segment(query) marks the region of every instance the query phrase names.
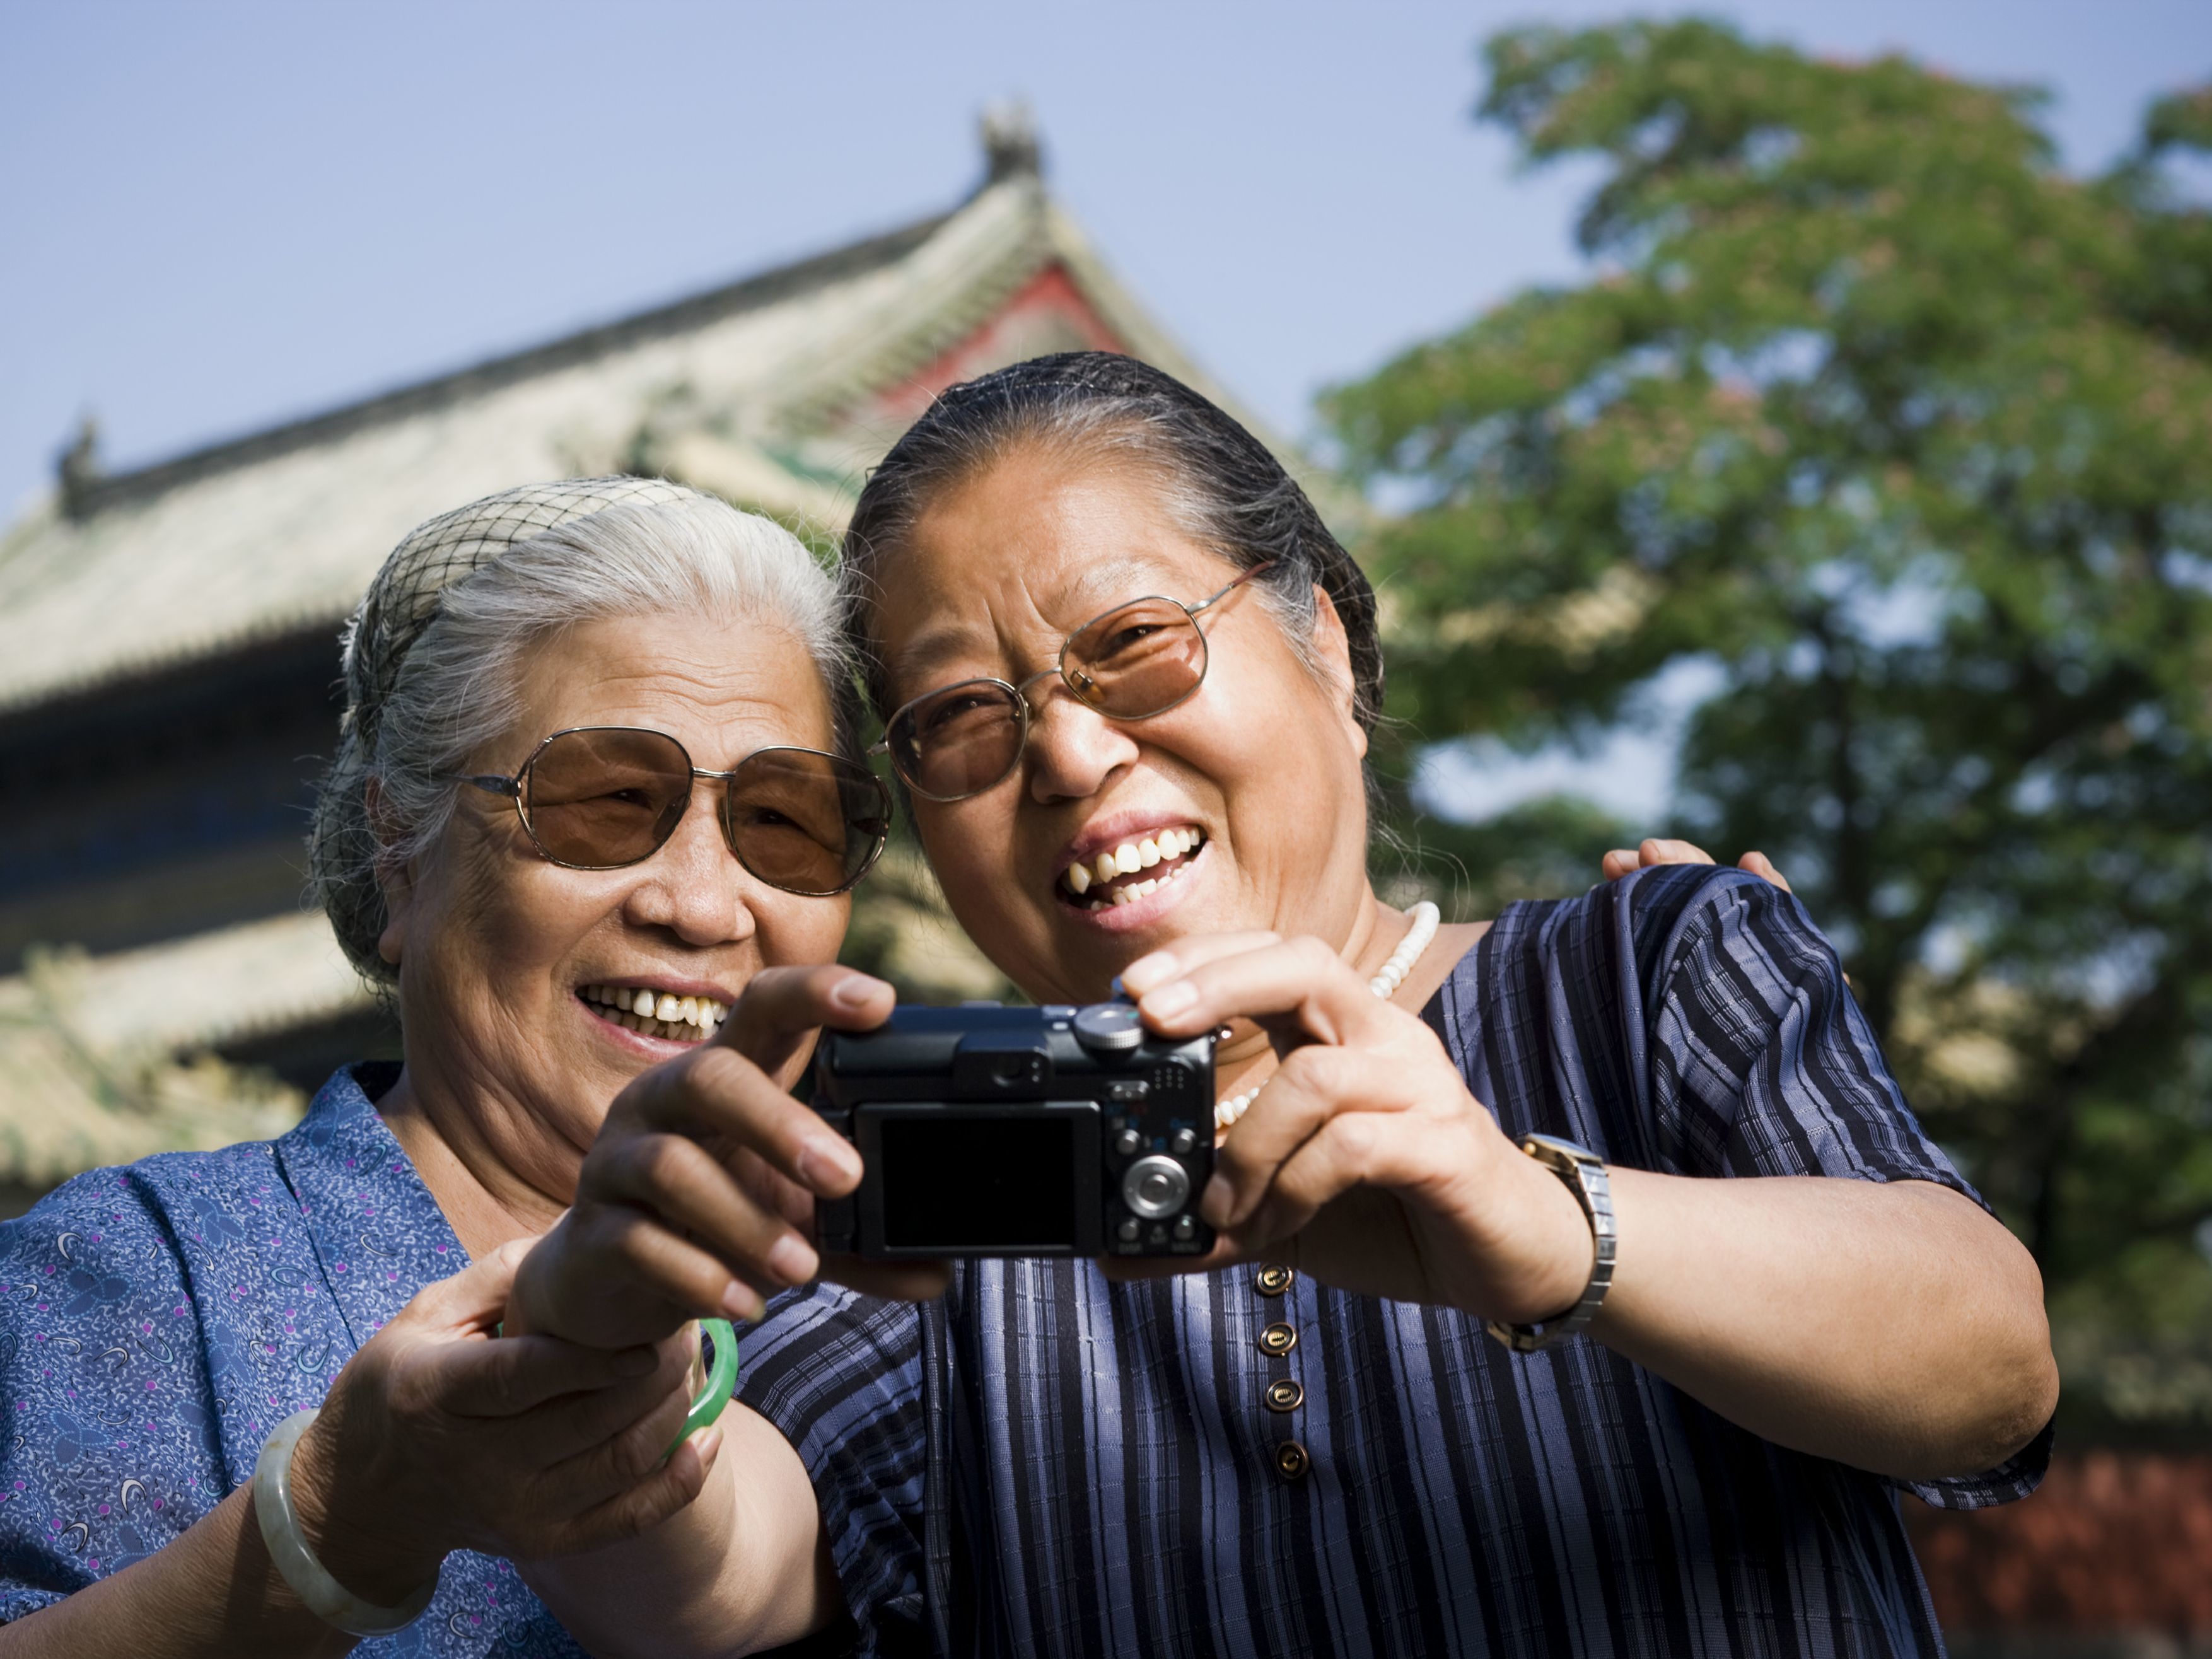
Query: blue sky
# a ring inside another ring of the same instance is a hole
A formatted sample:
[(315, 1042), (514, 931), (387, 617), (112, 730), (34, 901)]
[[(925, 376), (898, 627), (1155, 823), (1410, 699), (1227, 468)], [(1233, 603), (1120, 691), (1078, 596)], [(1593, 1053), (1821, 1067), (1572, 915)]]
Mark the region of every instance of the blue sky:
[[(381, 0), (375, 5), (0, 1), (0, 514), (9, 517), (50, 479), (52, 457), (82, 410), (99, 414), (109, 465), (131, 465), (635, 309), (950, 205), (975, 182), (980, 106), (1018, 93), (1036, 107), (1054, 185), (1113, 264), (1205, 363), (1287, 432), (1304, 429), (1311, 392), (1532, 283), (1575, 274), (1567, 226), (1584, 179), (1571, 171), (1517, 176), (1503, 137), (1471, 124), (1480, 37), (1514, 21), (1598, 21), (1630, 9), (1560, 0), (1539, 5), (1121, 0), (1115, 5), (817, 0), (809, 5)], [(2212, 73), (2212, 0), (1860, 0), (1846, 4), (1747, 0), (1702, 9), (1813, 50), (1852, 56), (1898, 48), (1964, 76), (2044, 83), (2069, 165), (2102, 166), (2127, 142), (2146, 98)]]

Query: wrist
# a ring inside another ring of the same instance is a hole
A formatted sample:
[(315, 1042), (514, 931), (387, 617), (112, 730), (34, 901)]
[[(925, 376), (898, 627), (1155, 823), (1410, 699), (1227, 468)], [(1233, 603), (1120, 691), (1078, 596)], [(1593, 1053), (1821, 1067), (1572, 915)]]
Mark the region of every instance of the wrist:
[(1595, 1257), (1589, 1219), (1572, 1191), (1552, 1170), (1504, 1141), (1512, 1202), (1504, 1209), (1511, 1218), (1512, 1245), (1507, 1254), (1515, 1270), (1498, 1278), (1493, 1307), (1480, 1310), (1484, 1317), (1518, 1325), (1549, 1321), (1575, 1305), (1589, 1283)]
[(387, 1456), (379, 1452), (344, 1468), (324, 1425), (328, 1419), (319, 1419), (302, 1433), (293, 1450), (289, 1473), (293, 1509), (301, 1538), (325, 1569), (344, 1589), (365, 1601), (384, 1607), (401, 1604), (435, 1577), (447, 1552), (434, 1526), (412, 1512), (392, 1477)]

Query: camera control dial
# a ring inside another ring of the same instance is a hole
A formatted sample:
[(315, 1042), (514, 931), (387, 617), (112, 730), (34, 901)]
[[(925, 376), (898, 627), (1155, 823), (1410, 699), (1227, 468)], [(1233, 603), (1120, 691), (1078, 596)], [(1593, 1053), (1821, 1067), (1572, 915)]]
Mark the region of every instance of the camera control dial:
[(1133, 1004), (1127, 1002), (1104, 1002), (1086, 1006), (1077, 1012), (1073, 1023), (1074, 1034), (1084, 1048), (1096, 1054), (1115, 1054), (1132, 1051), (1142, 1044), (1145, 1036), (1139, 1012)]
[(1190, 1179), (1183, 1165), (1173, 1158), (1156, 1154), (1139, 1159), (1129, 1166), (1121, 1181), (1121, 1197), (1129, 1209), (1146, 1219), (1161, 1219), (1180, 1212), (1190, 1194)]

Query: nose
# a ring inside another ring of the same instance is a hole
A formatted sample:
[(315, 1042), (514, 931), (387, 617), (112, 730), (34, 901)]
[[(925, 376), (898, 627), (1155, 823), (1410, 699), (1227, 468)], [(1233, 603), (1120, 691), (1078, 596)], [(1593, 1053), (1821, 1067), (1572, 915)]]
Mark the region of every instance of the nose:
[(718, 784), (696, 781), (690, 804), (668, 842), (637, 868), (639, 878), (624, 902), (624, 918), (635, 926), (668, 930), (688, 945), (702, 948), (744, 940), (757, 931), (751, 900), (757, 883), (730, 852), (718, 821)]
[(1124, 727), (1054, 686), (1033, 714), (1028, 744), (1028, 788), (1039, 804), (1097, 794), (1116, 770), (1136, 761), (1139, 745)]

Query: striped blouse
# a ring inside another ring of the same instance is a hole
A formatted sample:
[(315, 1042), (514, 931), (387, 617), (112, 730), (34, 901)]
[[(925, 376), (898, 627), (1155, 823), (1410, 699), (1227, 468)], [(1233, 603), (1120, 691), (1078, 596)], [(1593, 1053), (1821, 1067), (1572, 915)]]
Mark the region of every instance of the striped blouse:
[[(787, 1295), (746, 1338), (744, 1397), (785, 1431), (811, 1469), (861, 1654), (1924, 1655), (1942, 1645), (1889, 1480), (1764, 1441), (1587, 1338), (1516, 1357), (1456, 1311), (1340, 1292), (1277, 1266), (1115, 1285), (1084, 1261), (965, 1263), (944, 1301), (916, 1309), (825, 1287)], [(1793, 897), (1740, 872), (1683, 866), (1646, 871), (1568, 901), (1513, 905), (1459, 964), (1423, 1013), (1507, 1132), (1562, 1134), (1618, 1164), (1691, 1176), (1805, 1175), (1933, 1182), (1972, 1193), (1911, 1115), (1831, 951)], [(1909, 1488), (1942, 1507), (1985, 1506), (2031, 1492), (2047, 1461), (2049, 1433), (1998, 1470)]]

